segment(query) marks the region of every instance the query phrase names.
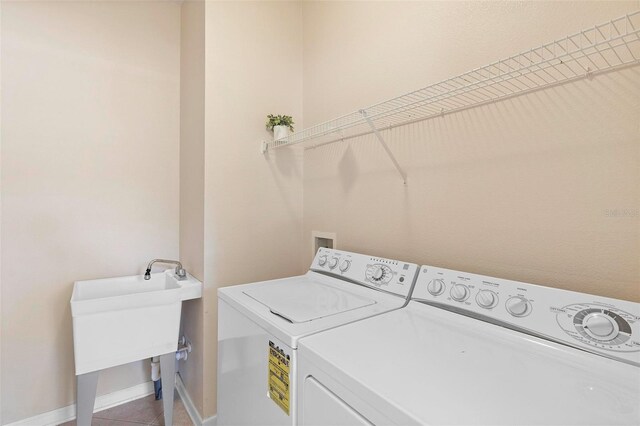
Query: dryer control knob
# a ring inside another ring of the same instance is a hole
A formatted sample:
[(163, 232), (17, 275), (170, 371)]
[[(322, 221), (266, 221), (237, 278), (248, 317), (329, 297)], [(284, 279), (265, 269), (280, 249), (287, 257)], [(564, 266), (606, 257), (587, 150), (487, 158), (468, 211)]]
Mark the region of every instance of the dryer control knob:
[(505, 306), (507, 310), (512, 316), (519, 317), (523, 317), (528, 315), (531, 311), (531, 305), (529, 301), (525, 298), (520, 296), (515, 296), (507, 299)]
[(598, 340), (605, 341), (614, 339), (617, 335), (618, 331), (613, 319), (602, 313), (593, 313), (586, 316), (583, 321), (583, 326), (591, 336)]
[(492, 291), (488, 290), (480, 290), (476, 297), (476, 301), (479, 306), (486, 309), (490, 309), (496, 306), (498, 302), (498, 298), (496, 294)]
[(329, 262), (329, 267), (330, 269), (334, 269), (338, 264), (339, 261), (337, 257), (333, 257)]
[(469, 294), (469, 290), (467, 286), (462, 284), (455, 284), (451, 289), (450, 294), (453, 300), (461, 302), (464, 301), (468, 298)]
[(445, 291), (445, 287), (444, 280), (440, 279), (433, 279), (428, 283), (427, 288), (428, 292), (433, 295), (436, 296), (440, 295)]
[(340, 271), (345, 272), (348, 270), (351, 264), (352, 263), (348, 260), (344, 260), (340, 266)]
[(318, 264), (321, 266), (324, 266), (327, 262), (327, 256), (325, 255), (321, 255), (318, 260)]
[(384, 276), (384, 270), (380, 267), (379, 266), (375, 268), (372, 274), (372, 276), (373, 280), (377, 281), (381, 280)]

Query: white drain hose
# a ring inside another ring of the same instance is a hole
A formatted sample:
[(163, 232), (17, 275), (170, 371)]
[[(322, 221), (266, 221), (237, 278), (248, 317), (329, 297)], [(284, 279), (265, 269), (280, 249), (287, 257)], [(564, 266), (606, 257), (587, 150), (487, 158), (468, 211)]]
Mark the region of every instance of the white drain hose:
[(155, 382), (156, 381), (160, 379), (160, 366), (159, 357), (153, 357), (151, 360), (151, 380)]

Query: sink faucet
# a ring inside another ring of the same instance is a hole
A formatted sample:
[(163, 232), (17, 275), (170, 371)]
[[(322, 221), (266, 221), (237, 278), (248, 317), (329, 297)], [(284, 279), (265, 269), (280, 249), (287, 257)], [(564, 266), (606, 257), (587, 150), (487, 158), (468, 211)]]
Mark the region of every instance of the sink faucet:
[(175, 269), (175, 274), (179, 280), (186, 280), (187, 276), (186, 272), (181, 263), (182, 262), (172, 260), (160, 259), (153, 259), (148, 265), (144, 277), (145, 280), (149, 280), (151, 278), (150, 275), (151, 269), (154, 263), (158, 263), (173, 264), (177, 265)]

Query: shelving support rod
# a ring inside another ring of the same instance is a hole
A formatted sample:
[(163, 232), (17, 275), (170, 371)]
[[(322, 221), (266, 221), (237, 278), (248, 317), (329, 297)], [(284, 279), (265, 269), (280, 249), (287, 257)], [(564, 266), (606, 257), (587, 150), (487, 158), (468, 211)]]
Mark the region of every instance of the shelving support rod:
[(406, 174), (402, 169), (380, 133), (373, 122), (368, 116), (365, 110), (363, 109), (359, 111), (359, 112), (367, 122), (369, 126), (379, 142), (382, 146), (386, 152), (393, 164), (396, 169), (402, 178), (404, 184), (406, 185)]

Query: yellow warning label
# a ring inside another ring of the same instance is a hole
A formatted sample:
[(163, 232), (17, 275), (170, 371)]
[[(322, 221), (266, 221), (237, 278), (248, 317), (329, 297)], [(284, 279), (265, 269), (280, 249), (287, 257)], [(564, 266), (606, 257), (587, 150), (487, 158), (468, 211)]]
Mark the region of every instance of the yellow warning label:
[(269, 396), (288, 416), (290, 413), (290, 356), (285, 354), (283, 350), (276, 346), (273, 342), (269, 341), (268, 376)]

